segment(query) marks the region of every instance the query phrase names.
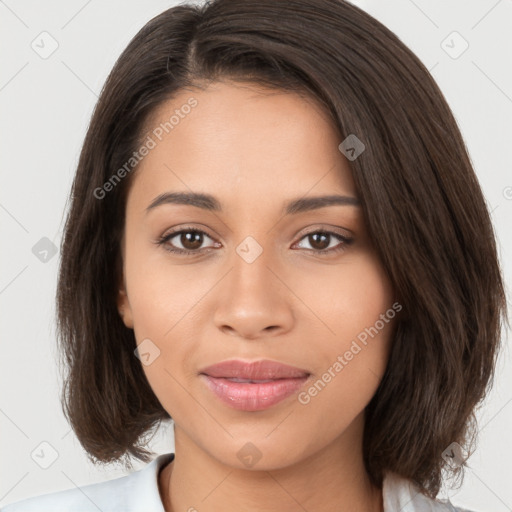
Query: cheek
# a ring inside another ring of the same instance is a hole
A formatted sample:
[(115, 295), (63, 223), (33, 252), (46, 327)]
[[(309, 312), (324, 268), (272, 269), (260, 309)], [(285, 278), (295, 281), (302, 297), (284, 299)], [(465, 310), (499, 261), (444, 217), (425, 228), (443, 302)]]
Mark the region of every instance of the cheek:
[(324, 439), (333, 439), (346, 430), (351, 423), (362, 413), (375, 394), (378, 388), (387, 365), (389, 351), (392, 341), (392, 328), (390, 323), (376, 335), (367, 339), (365, 344), (356, 339), (350, 339), (339, 345), (339, 350), (331, 350), (326, 363), (317, 367), (315, 374), (309, 385), (298, 395), (297, 400), (300, 411), (296, 417), (304, 420), (304, 425), (309, 431), (322, 432)]
[(391, 307), (394, 301), (391, 283), (379, 261), (374, 254), (368, 251), (361, 251), (355, 255), (348, 257), (341, 263), (335, 266), (325, 266), (306, 277), (295, 281), (294, 291), (302, 298), (315, 317), (313, 324), (318, 326), (318, 333), (324, 334), (319, 338), (325, 340), (326, 344), (323, 348), (328, 352), (332, 351), (328, 348), (342, 349), (346, 343), (371, 326)]
[(184, 391), (180, 383), (184, 381), (184, 372), (188, 373), (188, 356), (197, 350), (197, 318), (201, 310), (201, 299), (213, 285), (206, 279), (197, 279), (197, 273), (191, 267), (172, 265), (159, 252), (164, 249), (144, 248), (144, 240), (135, 240), (128, 248), (125, 264), (126, 279), (134, 325), (134, 333), (141, 356), (143, 370), (151, 387), (167, 411), (187, 409), (190, 405), (190, 395)]
[(331, 422), (335, 431), (341, 424), (360, 413), (371, 399), (377, 389), (386, 367), (393, 336), (395, 311), (392, 307), (394, 301), (392, 287), (383, 269), (373, 254), (367, 254), (360, 257), (350, 265), (340, 269), (335, 278), (325, 281), (322, 294), (319, 290), (309, 296), (311, 306), (331, 330), (330, 335), (317, 336), (315, 378), (310, 387), (306, 389), (299, 401), (306, 409), (322, 411), (322, 414), (312, 414), (310, 418), (324, 418)]
[(151, 246), (148, 249), (150, 242), (144, 240), (135, 241), (126, 257), (125, 268), (130, 304), (134, 321), (134, 329), (137, 341), (147, 337), (152, 338), (162, 343), (171, 336), (175, 327), (186, 315), (193, 314), (194, 307), (205, 293), (206, 282), (198, 279), (192, 268), (185, 265), (173, 265), (165, 258), (165, 249)]

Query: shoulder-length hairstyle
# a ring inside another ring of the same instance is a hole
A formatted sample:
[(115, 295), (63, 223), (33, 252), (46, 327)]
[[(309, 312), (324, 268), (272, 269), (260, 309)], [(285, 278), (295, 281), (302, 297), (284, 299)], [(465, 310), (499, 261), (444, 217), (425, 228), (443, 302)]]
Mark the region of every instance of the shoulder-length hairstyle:
[(437, 496), (446, 464), (442, 452), (454, 441), (469, 451), (476, 433), (474, 412), (491, 387), (506, 307), (505, 295), (494, 234), (488, 209), (460, 132), (446, 100), (425, 66), (390, 30), (362, 10), (343, 0), (215, 0), (199, 5), (178, 5), (151, 19), (130, 42), (117, 61), (104, 86), (87, 131), (71, 193), (71, 201), (62, 242), (57, 297), (58, 337), (66, 375), (61, 398), (65, 415), (92, 462), (106, 463), (133, 456), (147, 463), (152, 455), (145, 447), (145, 435), (169, 417), (151, 389), (135, 351), (134, 331), (125, 327), (116, 307), (121, 268), (120, 241), (124, 226), (126, 196), (137, 166), (113, 184), (112, 178), (140, 146), (150, 113), (184, 87), (204, 87), (215, 79), (248, 82), (314, 97), (333, 119), (341, 142), (352, 133), (366, 145), (358, 159), (348, 161), (362, 206), (367, 229), (403, 308), (396, 329), (388, 365), (378, 390), (367, 407), (363, 446), (365, 467), (374, 483), (381, 487), (384, 472), (392, 471), (415, 482), (426, 496)]

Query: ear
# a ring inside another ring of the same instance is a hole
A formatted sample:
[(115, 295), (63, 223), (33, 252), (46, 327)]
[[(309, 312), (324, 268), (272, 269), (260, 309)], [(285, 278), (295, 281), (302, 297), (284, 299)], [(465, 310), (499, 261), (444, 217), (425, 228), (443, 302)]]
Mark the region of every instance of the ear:
[(121, 317), (126, 327), (133, 329), (133, 317), (131, 308), (128, 297), (126, 291), (124, 284), (123, 287), (118, 291), (117, 304), (118, 310)]
[(124, 233), (120, 245), (121, 249), (117, 256), (115, 264), (115, 269), (116, 281), (118, 286), (117, 303), (117, 309), (124, 323), (127, 328), (133, 329), (133, 317), (131, 308), (128, 297), (126, 288), (124, 267), (123, 263), (124, 259)]
[(117, 269), (118, 280), (119, 286), (117, 298), (117, 305), (118, 311), (126, 327), (133, 329), (133, 317), (132, 312), (127, 293), (125, 280), (124, 279), (124, 273), (122, 269), (122, 266), (118, 264)]

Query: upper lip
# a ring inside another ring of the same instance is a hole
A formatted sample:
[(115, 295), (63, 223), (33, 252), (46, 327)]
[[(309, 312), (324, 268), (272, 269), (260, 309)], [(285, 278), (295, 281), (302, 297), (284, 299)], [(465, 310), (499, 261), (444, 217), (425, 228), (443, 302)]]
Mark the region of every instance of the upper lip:
[(208, 375), (212, 377), (235, 378), (255, 380), (279, 379), (290, 378), (299, 378), (308, 376), (310, 373), (303, 369), (269, 360), (262, 360), (251, 362), (247, 362), (240, 360), (228, 360), (203, 368), (199, 373)]

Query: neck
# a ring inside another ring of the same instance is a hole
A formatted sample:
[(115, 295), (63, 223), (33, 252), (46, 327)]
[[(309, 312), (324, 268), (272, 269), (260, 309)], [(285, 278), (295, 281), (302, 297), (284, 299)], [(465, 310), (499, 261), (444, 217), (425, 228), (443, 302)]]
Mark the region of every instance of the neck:
[(222, 510), (226, 512), (278, 512), (289, 512), (321, 510), (325, 512), (383, 512), (382, 491), (371, 484), (363, 464), (361, 435), (362, 416), (349, 426), (342, 435), (320, 451), (289, 466), (263, 471), (234, 468), (223, 464), (196, 445), (179, 427), (175, 426), (175, 459), (159, 474), (159, 484), (162, 501), (166, 512), (188, 511), (193, 512), (206, 512)]

